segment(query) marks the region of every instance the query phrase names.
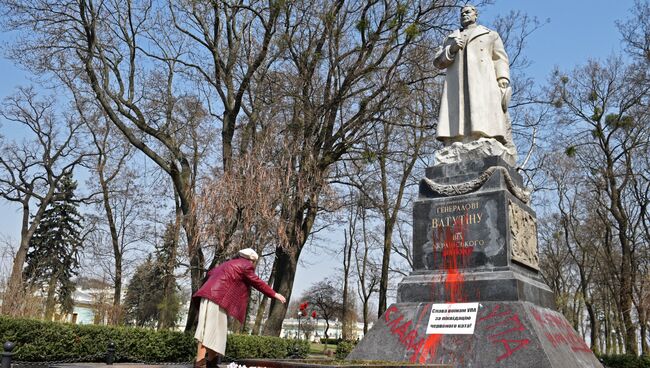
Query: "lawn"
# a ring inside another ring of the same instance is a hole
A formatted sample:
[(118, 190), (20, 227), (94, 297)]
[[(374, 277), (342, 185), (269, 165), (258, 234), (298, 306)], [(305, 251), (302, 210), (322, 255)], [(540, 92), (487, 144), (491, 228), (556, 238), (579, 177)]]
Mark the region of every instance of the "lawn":
[(330, 350), (333, 352), (337, 351), (336, 350), (336, 345), (334, 344), (327, 344), (327, 345), (319, 343), (310, 343), (310, 355), (322, 356), (326, 356), (325, 351), (326, 350)]

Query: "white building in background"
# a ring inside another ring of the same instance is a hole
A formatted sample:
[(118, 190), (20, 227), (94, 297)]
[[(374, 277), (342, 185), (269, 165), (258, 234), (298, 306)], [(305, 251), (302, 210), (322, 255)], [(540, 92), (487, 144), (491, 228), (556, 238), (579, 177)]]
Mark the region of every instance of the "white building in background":
[(93, 303), (94, 305), (94, 300), (93, 296), (89, 293), (82, 290), (78, 289), (73, 292), (73, 311), (72, 315), (68, 317), (68, 322), (79, 324), (94, 324), (95, 313)]
[(114, 289), (111, 284), (103, 280), (81, 277), (76, 280), (77, 285), (72, 295), (73, 309), (71, 314), (62, 315), (60, 313), (54, 316), (55, 320), (77, 324), (107, 324), (109, 314), (112, 309)]
[(114, 290), (112, 287), (98, 288), (88, 288), (78, 287), (73, 293), (73, 313), (67, 316), (66, 321), (71, 323), (80, 324), (108, 324), (108, 310), (112, 307)]
[[(308, 341), (319, 342), (321, 338), (325, 338), (325, 331), (327, 326), (324, 319), (320, 319), (316, 320), (308, 318), (288, 318), (283, 321), (280, 337), (287, 338), (296, 338), (305, 339), (308, 334)], [(330, 339), (338, 339), (342, 337), (342, 324), (339, 320), (329, 321), (329, 328), (327, 332)], [(356, 322), (352, 329), (352, 336), (348, 337), (354, 340), (361, 339), (364, 335), (362, 322)], [(372, 323), (368, 326), (368, 330), (372, 327)]]

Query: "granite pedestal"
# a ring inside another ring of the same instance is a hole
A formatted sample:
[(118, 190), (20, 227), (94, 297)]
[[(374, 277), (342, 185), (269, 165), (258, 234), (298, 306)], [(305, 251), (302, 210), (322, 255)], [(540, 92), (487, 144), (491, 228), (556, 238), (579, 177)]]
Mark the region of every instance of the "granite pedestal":
[[(554, 296), (539, 274), (535, 213), (526, 202), (528, 198), (518, 173), (497, 156), (483, 159), (431, 167), (426, 170), (426, 178), (420, 183), (420, 193), (413, 210), (413, 247), (414, 271), (398, 284), (397, 303), (390, 307), (347, 358), (451, 364), (458, 367), (602, 367), (597, 359), (560, 313), (554, 312)], [(460, 303), (479, 302), (474, 335), (425, 335), (432, 303)]]
[(399, 361), (426, 364), (430, 363), (447, 364), (457, 367), (486, 368), (518, 367), (533, 368), (559, 367), (564, 368), (602, 367), (590, 349), (561, 314), (548, 308), (540, 307), (528, 302), (481, 302), (479, 307), (474, 335), (426, 335), (426, 331), (430, 307), (430, 303), (397, 303), (390, 306), (384, 315), (380, 318), (348, 357), (351, 360), (365, 359)]

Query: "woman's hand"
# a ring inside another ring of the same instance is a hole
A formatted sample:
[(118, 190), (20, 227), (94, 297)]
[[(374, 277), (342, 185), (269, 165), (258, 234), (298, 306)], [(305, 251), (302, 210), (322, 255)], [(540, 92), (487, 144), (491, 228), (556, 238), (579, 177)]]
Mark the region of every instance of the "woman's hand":
[(276, 299), (280, 301), (281, 303), (285, 304), (286, 302), (286, 298), (282, 295), (278, 293), (276, 293), (275, 298)]

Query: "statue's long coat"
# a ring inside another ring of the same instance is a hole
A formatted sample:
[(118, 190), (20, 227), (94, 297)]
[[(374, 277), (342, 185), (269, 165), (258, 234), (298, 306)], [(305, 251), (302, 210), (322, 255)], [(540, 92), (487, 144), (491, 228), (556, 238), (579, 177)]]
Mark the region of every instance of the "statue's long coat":
[(442, 139), (473, 135), (495, 138), (503, 143), (509, 135), (509, 123), (507, 115), (502, 107), (502, 98), (503, 92), (497, 83), (497, 79), (504, 78), (510, 80), (509, 73), (509, 61), (502, 41), (498, 33), (478, 24), (470, 33), (464, 48), (454, 55), (449, 52), (449, 48), (456, 38), (462, 37), (460, 30), (453, 31), (447, 38), (442, 48), (436, 53), (434, 63), (437, 68), (447, 70), (440, 110), (437, 132), (437, 138)]

